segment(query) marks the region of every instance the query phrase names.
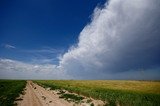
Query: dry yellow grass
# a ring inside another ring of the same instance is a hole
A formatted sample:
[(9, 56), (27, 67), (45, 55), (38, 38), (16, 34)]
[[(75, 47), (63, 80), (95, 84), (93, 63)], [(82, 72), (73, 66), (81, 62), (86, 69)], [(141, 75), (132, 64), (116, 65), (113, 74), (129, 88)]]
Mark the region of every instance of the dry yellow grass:
[[(160, 82), (156, 81), (158, 82), (154, 81), (134, 81), (118, 80), (97, 80), (93, 81), (94, 80), (90, 81), (73, 81), (73, 82), (71, 81), (67, 82), (74, 86), (83, 86), (88, 87), (88, 86), (92, 88), (92, 87), (97, 88), (105, 88), (119, 90), (124, 90), (131, 91), (140, 92), (147, 93), (160, 94)], [(65, 80), (64, 83), (66, 83)]]
[(68, 85), (78, 87), (95, 88), (97, 88), (112, 89), (119, 90), (131, 91), (138, 92), (147, 93), (160, 94), (160, 82), (158, 81), (135, 81), (119, 80), (55, 80), (50, 82), (55, 83), (57, 83), (59, 85)]

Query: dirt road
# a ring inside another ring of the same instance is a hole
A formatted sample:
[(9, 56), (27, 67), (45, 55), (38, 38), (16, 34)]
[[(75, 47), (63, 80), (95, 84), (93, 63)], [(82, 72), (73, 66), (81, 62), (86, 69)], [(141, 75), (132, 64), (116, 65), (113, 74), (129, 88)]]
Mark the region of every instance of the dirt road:
[(24, 95), (20, 95), (22, 96), (20, 98), (23, 100), (19, 101), (16, 102), (18, 106), (73, 106), (73, 103), (70, 103), (63, 99), (60, 99), (58, 95), (55, 93), (45, 89), (42, 87), (36, 84), (31, 81), (27, 81), (26, 90)]

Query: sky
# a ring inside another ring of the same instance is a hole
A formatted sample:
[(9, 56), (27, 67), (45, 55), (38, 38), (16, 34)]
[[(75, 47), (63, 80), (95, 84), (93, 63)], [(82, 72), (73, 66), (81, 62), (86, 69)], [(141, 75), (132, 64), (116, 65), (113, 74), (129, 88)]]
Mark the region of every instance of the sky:
[(160, 0), (107, 0), (65, 0), (27, 0), (29, 1), (21, 0), (6, 0), (4, 1), (0, 1), (0, 72), (0, 79), (116, 79), (139, 80), (160, 80), (160, 14)]

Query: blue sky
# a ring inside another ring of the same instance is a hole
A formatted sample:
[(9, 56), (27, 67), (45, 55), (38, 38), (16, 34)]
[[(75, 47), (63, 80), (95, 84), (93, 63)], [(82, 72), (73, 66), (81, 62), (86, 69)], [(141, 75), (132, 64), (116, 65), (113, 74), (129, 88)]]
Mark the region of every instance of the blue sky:
[[(28, 1), (22, 0), (3, 0), (5, 1), (1, 1), (0, 6), (0, 41), (1, 45), (0, 50), (0, 57), (2, 58), (6, 58), (15, 59), (23, 61), (29, 61), (33, 58), (32, 54), (26, 51), (47, 49), (48, 48), (57, 50), (57, 53), (56, 50), (54, 54), (48, 56), (56, 59), (56, 55), (64, 52), (65, 51), (72, 45), (76, 43), (78, 38), (79, 34), (85, 25), (90, 22), (91, 15), (95, 7), (98, 5), (104, 4), (105, 0), (68, 0), (70, 1), (62, 0), (26, 0)], [(7, 44), (10, 45), (15, 46), (15, 49), (13, 50), (5, 48), (3, 46)], [(46, 54), (41, 54), (46, 56), (48, 57)]]
[(160, 80), (160, 13), (160, 0), (93, 0), (26, 0), (4, 0), (0, 2), (0, 79), (119, 79), (142, 80)]

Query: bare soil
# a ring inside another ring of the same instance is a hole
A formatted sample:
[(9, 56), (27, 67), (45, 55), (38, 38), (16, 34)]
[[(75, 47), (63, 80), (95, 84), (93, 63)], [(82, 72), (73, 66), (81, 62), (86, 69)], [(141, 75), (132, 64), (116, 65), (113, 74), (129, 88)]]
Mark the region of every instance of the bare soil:
[(18, 101), (16, 102), (18, 106), (73, 106), (73, 103), (70, 103), (62, 99), (59, 99), (59, 96), (56, 94), (54, 94), (40, 86), (36, 84), (31, 81), (27, 81), (26, 89), (25, 94), (24, 96), (21, 95), (22, 100), (20, 101)]
[[(19, 106), (90, 106), (91, 104), (92, 103), (87, 103), (87, 101), (85, 104), (85, 102), (77, 104), (73, 102), (68, 102), (68, 101), (61, 98), (58, 98), (61, 96), (57, 94), (58, 91), (47, 89), (44, 88), (36, 84), (31, 81), (27, 81), (27, 83), (24, 93), (24, 95), (20, 95), (20, 97), (16, 99), (18, 100), (14, 102)], [(99, 100), (93, 100), (92, 98), (92, 102), (93, 104), (94, 102), (94, 106), (103, 106), (104, 104), (104, 102)], [(88, 98), (86, 96), (84, 100), (88, 101), (87, 100)]]

